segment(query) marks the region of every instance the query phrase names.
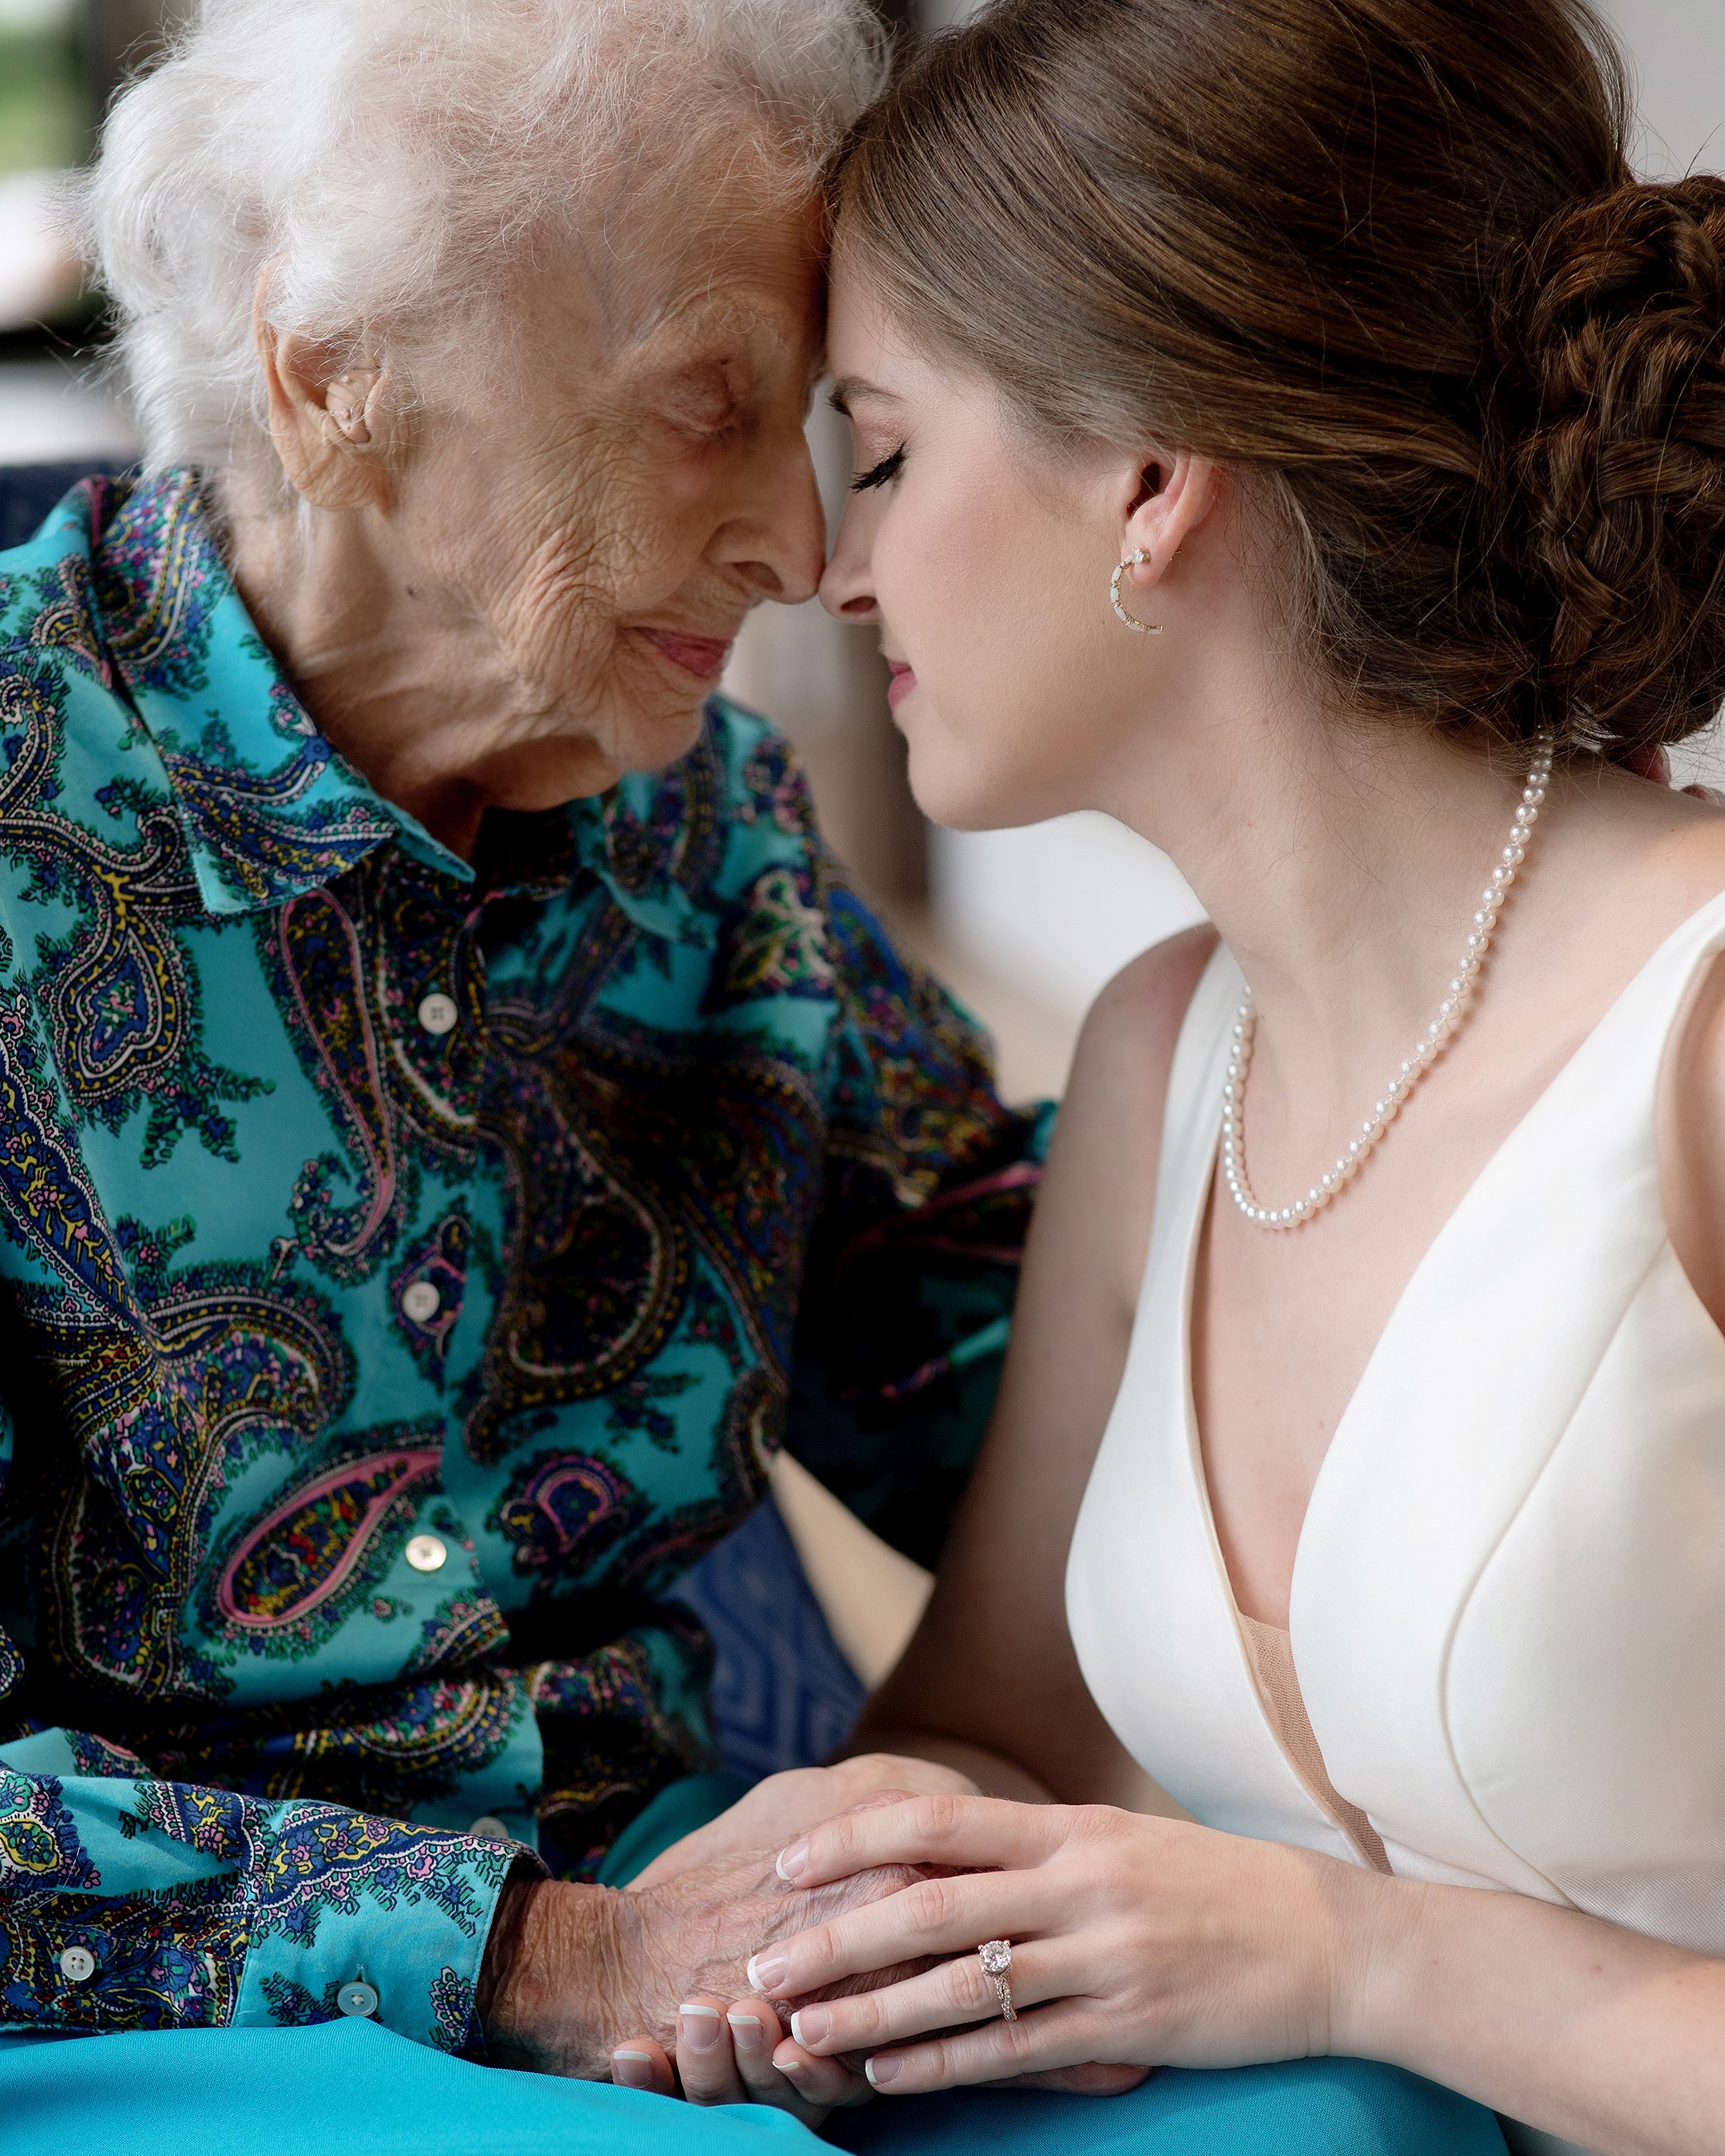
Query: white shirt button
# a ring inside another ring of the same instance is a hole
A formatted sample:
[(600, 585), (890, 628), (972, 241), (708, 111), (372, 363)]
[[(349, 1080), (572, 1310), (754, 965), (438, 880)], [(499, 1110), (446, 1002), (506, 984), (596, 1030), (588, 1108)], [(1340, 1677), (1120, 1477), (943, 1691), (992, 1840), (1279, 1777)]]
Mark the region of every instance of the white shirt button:
[(81, 1946), (71, 1946), (64, 1950), (59, 1958), (59, 1968), (64, 1977), (70, 1983), (80, 1984), (89, 1980), (95, 1973), (96, 1963), (94, 1954), (87, 1948)]
[(418, 1024), (426, 1033), (434, 1036), (446, 1035), (458, 1024), (459, 1014), (457, 1005), (450, 997), (440, 992), (434, 992), (425, 996), (418, 1004), (417, 1014)]
[(493, 1815), (486, 1815), (475, 1819), (472, 1823), (470, 1831), (473, 1835), (501, 1842), (512, 1841), (515, 1838), (503, 1821)]
[(336, 2003), (341, 2014), (350, 2017), (367, 2018), (375, 2015), (379, 2002), (379, 1994), (373, 1986), (361, 1979), (342, 1985), (336, 1994)]
[(437, 1286), (429, 1281), (422, 1279), (409, 1283), (402, 1294), (402, 1309), (406, 1317), (414, 1324), (425, 1325), (436, 1317), (440, 1308), (442, 1299)]
[(447, 1560), (448, 1550), (445, 1543), (437, 1535), (421, 1533), (409, 1538), (404, 1553), (408, 1564), (416, 1571), (429, 1573), (441, 1569)]

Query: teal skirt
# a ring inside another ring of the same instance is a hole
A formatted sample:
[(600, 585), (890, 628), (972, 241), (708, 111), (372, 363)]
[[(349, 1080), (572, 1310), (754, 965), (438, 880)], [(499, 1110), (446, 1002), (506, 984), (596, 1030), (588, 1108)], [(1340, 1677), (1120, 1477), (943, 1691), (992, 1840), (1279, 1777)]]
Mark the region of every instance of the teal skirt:
[[(368, 2022), (346, 2020), (302, 2030), (166, 2031), (54, 2040), (0, 2037), (0, 2146), (8, 2156), (62, 2156), (82, 2148), (141, 2156), (819, 2156), (820, 2140), (783, 2113), (753, 2105), (705, 2110), (640, 2092), (476, 2066), (428, 2050)], [(824, 2139), (857, 2156), (1507, 2156), (1493, 2114), (1447, 2091), (1390, 2067), (1328, 2058), (1212, 2072), (1163, 2071), (1127, 2096), (1096, 2100), (1031, 2092), (978, 2092), (879, 2102), (832, 2118)], [(682, 1833), (715, 1815), (742, 1785), (716, 1775), (664, 1793), (614, 1851), (607, 1877), (620, 1884)]]

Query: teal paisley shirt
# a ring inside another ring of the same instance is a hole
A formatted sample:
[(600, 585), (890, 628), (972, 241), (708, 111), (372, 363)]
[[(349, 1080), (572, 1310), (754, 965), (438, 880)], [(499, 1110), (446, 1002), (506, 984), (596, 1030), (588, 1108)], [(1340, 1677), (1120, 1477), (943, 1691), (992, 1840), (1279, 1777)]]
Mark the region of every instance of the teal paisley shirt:
[(888, 942), (822, 854), (789, 754), (767, 725), (715, 699), (698, 747), (677, 766), (546, 815), (490, 815), (472, 866), (374, 793), (321, 737), (249, 623), (211, 538), (192, 474), (141, 485), (86, 482), (0, 572), (0, 2028), (67, 2031), (326, 2020), (355, 1983), (391, 2029), (435, 2046), (472, 2046), (474, 1986), (498, 1887), (525, 1847), (558, 1876), (580, 1880), (656, 1789), (714, 1761), (704, 1702), (710, 1651), (675, 1584), (757, 1502), (781, 1443), (913, 1555), (931, 1556), (989, 1404), (1040, 1130), (999, 1106), (978, 1032)]

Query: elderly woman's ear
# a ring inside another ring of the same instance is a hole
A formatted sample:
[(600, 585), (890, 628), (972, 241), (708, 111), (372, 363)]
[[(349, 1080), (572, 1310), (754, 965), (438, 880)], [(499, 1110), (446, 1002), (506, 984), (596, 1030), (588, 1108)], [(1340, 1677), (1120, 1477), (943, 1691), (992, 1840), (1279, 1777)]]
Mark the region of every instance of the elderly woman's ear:
[(386, 363), (346, 342), (341, 347), (291, 331), (277, 331), (259, 311), (257, 340), (269, 400), (270, 434), (285, 473), (295, 491), (313, 506), (334, 511), (388, 505), (392, 448), (398, 447)]

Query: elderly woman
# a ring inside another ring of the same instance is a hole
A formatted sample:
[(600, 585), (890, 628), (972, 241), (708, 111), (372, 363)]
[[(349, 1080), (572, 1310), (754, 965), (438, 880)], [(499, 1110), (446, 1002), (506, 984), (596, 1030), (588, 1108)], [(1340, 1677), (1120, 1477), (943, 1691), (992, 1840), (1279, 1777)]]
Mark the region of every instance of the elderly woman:
[(783, 744), (711, 692), (749, 608), (814, 592), (824, 531), (801, 433), (823, 323), (815, 168), (877, 80), (878, 41), (855, 0), (210, 0), (181, 46), (112, 116), (87, 215), (147, 446), (141, 481), (83, 485), (0, 571), (0, 1263), (8, 1330), (0, 1418), (0, 2101), (9, 2149), (112, 2129), (126, 2147), (259, 2145), (262, 2092), (320, 2085), (328, 2104), (269, 2107), (270, 2146), (488, 2147), (588, 2130), (614, 2147), (614, 2103), (651, 2101), (459, 2066), (478, 2055), (601, 2077), (619, 2037), (670, 2029), (691, 1987), (742, 1992), (746, 1956), (819, 1910), (750, 1854), (876, 1785), (946, 1769), (863, 1763), (757, 1795), (632, 1897), (614, 1884), (711, 1809), (704, 1638), (671, 1589), (758, 1501), (781, 1442), (914, 1553), (931, 1553), (987, 1408), (1036, 1132), (999, 1107), (973, 1029), (895, 953), (823, 855)]

